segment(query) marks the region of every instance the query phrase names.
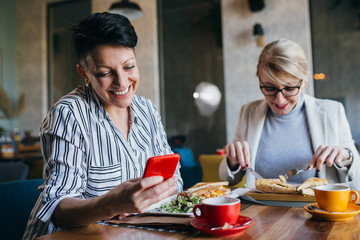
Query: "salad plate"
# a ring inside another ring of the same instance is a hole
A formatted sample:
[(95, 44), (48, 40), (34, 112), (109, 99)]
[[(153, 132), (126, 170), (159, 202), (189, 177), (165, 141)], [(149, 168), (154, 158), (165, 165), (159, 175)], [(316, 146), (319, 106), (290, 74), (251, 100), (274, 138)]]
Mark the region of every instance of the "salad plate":
[(148, 210), (144, 212), (145, 214), (160, 215), (180, 216), (185, 217), (194, 217), (192, 210), (191, 208), (190, 212), (185, 213), (181, 212), (172, 212), (164, 211), (160, 208), (163, 204), (167, 204), (176, 199), (177, 198), (177, 194), (175, 194), (161, 201), (150, 206)]
[[(160, 209), (163, 204), (167, 204), (176, 199), (177, 198), (177, 194), (175, 194), (161, 201), (150, 206), (147, 211), (144, 212), (145, 214), (158, 215), (180, 216), (183, 217), (194, 217), (194, 215), (192, 211), (192, 208), (190, 208), (188, 212), (172, 212)], [(241, 190), (235, 189), (230, 193), (230, 194), (225, 197), (233, 197), (235, 198), (240, 196), (241, 194)]]
[(150, 209), (143, 213), (146, 213), (144, 214), (159, 215), (166, 215), (171, 216), (188, 217), (194, 217), (194, 216), (192, 212), (188, 213), (183, 213), (167, 212), (163, 212), (159, 209)]

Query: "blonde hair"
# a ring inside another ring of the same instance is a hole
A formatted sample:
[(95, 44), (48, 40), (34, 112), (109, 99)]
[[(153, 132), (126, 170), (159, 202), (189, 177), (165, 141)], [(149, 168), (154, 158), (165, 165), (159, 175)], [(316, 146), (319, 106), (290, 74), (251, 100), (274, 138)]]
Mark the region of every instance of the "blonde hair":
[(282, 84), (287, 84), (279, 79), (279, 75), (289, 74), (297, 78), (303, 80), (306, 84), (307, 80), (307, 61), (304, 50), (296, 43), (292, 41), (285, 39), (281, 39), (276, 41), (272, 42), (265, 46), (262, 52), (259, 57), (256, 76), (257, 74), (258, 78), (260, 73), (264, 74), (273, 80)]

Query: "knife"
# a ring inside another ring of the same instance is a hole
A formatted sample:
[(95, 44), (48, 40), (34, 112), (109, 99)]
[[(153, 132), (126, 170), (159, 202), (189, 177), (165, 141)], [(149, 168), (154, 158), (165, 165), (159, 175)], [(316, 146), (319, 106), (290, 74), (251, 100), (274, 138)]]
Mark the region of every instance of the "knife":
[(263, 177), (250, 167), (248, 169), (256, 178), (263, 179)]
[[(250, 167), (248, 169), (256, 178), (263, 179), (263, 177)], [(226, 154), (226, 146), (222, 149), (224, 149), (224, 153)]]

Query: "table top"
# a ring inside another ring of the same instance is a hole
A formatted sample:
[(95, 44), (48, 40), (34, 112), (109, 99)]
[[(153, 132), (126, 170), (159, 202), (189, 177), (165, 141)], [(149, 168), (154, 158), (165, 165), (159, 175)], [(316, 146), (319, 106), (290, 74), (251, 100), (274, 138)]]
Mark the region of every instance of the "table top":
[[(240, 215), (249, 217), (255, 222), (240, 235), (227, 236), (226, 239), (254, 239), (360, 239), (360, 214), (349, 220), (334, 222), (321, 220), (314, 218), (302, 208), (296, 207), (278, 207), (261, 205), (246, 203), (242, 203), (241, 208)], [(174, 233), (144, 230), (138, 229), (114, 226), (95, 224), (89, 226), (65, 230), (43, 236), (37, 239), (40, 240), (70, 239), (84, 240), (99, 239), (152, 239), (156, 240), (167, 239), (208, 239), (209, 236), (194, 229), (188, 233)], [(211, 239), (223, 239), (223, 237), (211, 237)]]

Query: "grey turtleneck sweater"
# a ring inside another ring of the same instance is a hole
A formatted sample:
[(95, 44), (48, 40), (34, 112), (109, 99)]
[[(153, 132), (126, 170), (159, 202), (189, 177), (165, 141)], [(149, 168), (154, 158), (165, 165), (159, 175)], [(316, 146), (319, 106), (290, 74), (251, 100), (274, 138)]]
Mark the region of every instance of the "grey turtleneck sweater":
[[(301, 169), (306, 168), (311, 159), (314, 152), (312, 148), (310, 132), (309, 133), (304, 101), (304, 93), (302, 93), (295, 108), (286, 115), (279, 115), (275, 113), (269, 108), (262, 133), (256, 157), (255, 170), (265, 178), (278, 178), (279, 175), (284, 174), (289, 170), (295, 168)], [(289, 182), (297, 183), (301, 183), (310, 177), (315, 177), (315, 169), (301, 173), (289, 180)]]

